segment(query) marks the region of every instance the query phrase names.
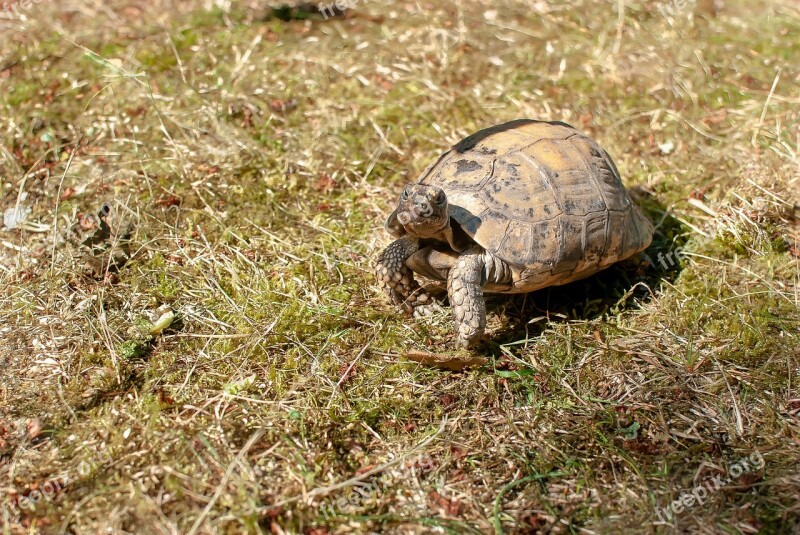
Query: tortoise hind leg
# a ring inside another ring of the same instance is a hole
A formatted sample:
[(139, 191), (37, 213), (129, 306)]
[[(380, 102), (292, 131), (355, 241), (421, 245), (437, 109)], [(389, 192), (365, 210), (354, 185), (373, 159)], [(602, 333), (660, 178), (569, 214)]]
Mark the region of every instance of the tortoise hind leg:
[(421, 315), (430, 314), (433, 310), (434, 301), (429, 293), (419, 286), (406, 262), (411, 256), (419, 250), (419, 239), (410, 236), (406, 236), (391, 243), (379, 256), (375, 264), (376, 279), (383, 292), (387, 295), (392, 303), (399, 306), (408, 314)]

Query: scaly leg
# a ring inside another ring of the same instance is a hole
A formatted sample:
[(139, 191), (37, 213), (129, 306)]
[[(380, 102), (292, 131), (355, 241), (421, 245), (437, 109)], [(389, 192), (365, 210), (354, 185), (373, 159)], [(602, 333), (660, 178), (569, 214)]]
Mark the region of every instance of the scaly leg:
[(483, 294), (483, 286), (487, 283), (484, 254), (484, 250), (477, 248), (473, 248), (463, 253), (450, 271), (448, 279), (448, 294), (457, 328), (458, 343), (463, 347), (468, 348), (476, 344), (483, 335), (486, 324), (486, 312)]

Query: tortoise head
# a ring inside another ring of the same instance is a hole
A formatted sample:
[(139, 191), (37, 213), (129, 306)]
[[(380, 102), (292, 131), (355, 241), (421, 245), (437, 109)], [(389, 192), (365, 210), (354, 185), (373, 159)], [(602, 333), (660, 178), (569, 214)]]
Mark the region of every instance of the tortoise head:
[(421, 184), (412, 184), (406, 186), (400, 196), (397, 209), (389, 218), (386, 224), (387, 230), (397, 237), (407, 234), (415, 235), (421, 238), (428, 238), (440, 233), (449, 227), (450, 219), (447, 196), (440, 187)]

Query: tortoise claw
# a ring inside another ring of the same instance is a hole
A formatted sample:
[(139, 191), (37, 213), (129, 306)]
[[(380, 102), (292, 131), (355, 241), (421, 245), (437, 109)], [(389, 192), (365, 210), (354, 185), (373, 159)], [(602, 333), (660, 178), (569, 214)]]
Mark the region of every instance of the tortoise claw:
[(443, 312), (444, 310), (437, 302), (432, 300), (430, 304), (415, 306), (411, 315), (415, 318), (419, 318), (432, 316), (439, 313)]

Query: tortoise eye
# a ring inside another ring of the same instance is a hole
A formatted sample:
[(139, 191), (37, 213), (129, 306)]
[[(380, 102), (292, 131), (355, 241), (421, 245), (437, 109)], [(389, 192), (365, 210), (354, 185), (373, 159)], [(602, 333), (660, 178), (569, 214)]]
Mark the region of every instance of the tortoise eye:
[(406, 200), (407, 200), (409, 196), (408, 187), (405, 187), (401, 194), (401, 200), (405, 201)]
[(440, 191), (437, 195), (435, 199), (436, 204), (441, 206), (445, 204), (446, 200), (446, 196), (444, 192), (445, 191)]

